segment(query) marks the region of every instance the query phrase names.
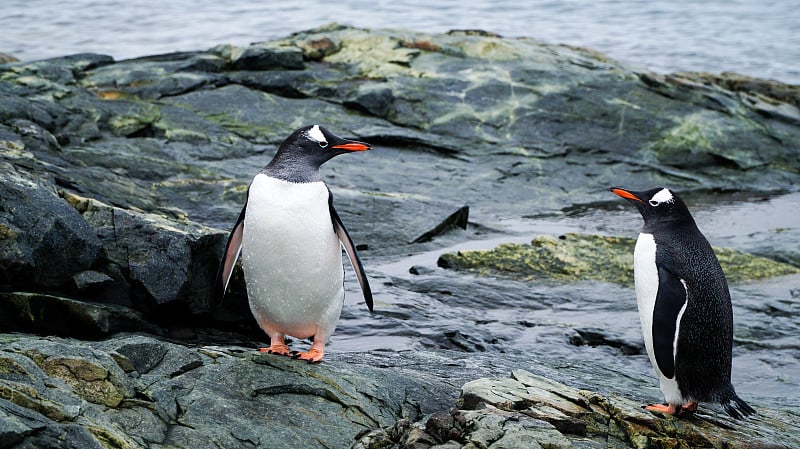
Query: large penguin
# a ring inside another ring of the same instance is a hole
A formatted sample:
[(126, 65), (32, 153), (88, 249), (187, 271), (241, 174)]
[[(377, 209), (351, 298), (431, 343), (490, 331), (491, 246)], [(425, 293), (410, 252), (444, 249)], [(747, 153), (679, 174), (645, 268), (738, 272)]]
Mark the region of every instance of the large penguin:
[(731, 300), (726, 279), (712, 248), (697, 226), (684, 202), (673, 192), (663, 187), (639, 192), (616, 187), (609, 190), (634, 204), (644, 219), (644, 225), (637, 239), (634, 254), (635, 287), (639, 312), (647, 353), (658, 375), (667, 405), (649, 405), (647, 409), (677, 415), (696, 410), (698, 402), (719, 402), (726, 412), (736, 419), (756, 412), (737, 396), (731, 382), (733, 329)]
[[(275, 156), (254, 178), (249, 186), (247, 200), (230, 234), (216, 280), (215, 297), (220, 300), (225, 293), (237, 259), (241, 256), (250, 309), (259, 325), (270, 338), (270, 346), (259, 351), (302, 358), (310, 363), (322, 361), (324, 355), (324, 345), (333, 332), (341, 311), (344, 298), (342, 252), (343, 246), (354, 268), (368, 308), (372, 311), (373, 303), (370, 286), (352, 240), (333, 206), (332, 196), (319, 172), (320, 166), (337, 155), (371, 149), (368, 144), (338, 137), (318, 124), (297, 129), (281, 144)], [(313, 344), (307, 352), (290, 351), (285, 341), (286, 335), (301, 338), (313, 338)]]

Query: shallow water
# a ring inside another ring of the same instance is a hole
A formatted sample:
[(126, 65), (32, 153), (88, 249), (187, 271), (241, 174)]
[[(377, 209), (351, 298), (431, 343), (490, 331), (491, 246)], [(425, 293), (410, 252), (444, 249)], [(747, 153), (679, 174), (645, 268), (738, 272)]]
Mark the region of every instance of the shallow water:
[[(367, 313), (353, 275), (348, 272), (346, 286), (348, 295), (342, 317), (329, 349), (333, 353), (390, 350), (446, 349), (473, 354), (477, 367), (492, 359), (491, 367), (540, 369), (546, 367), (602, 389), (649, 401), (661, 400), (656, 377), (644, 351), (634, 289), (601, 282), (520, 282), (472, 275), (436, 267), (439, 254), (465, 249), (489, 249), (503, 242), (526, 243), (539, 234), (558, 235), (567, 232), (599, 233), (635, 237), (641, 224), (638, 214), (623, 205), (619, 208), (595, 207), (568, 216), (509, 220), (492, 224), (498, 231), (476, 237), (460, 230), (440, 239), (445, 243), (440, 249), (397, 257), (365, 261), (375, 296), (375, 313)], [(800, 274), (730, 286), (734, 305), (735, 338), (733, 382), (740, 396), (755, 405), (800, 412), (800, 319)], [(779, 246), (796, 255), (800, 252), (800, 216), (795, 212), (800, 204), (800, 192), (771, 198), (724, 196), (686, 198), (698, 224), (713, 244), (749, 251), (763, 250), (768, 253)], [(420, 275), (408, 272), (412, 265)]]
[(508, 37), (526, 36), (552, 43), (591, 47), (629, 64), (661, 72), (685, 71), (736, 72), (800, 85), (800, 47), (797, 43), (796, 28), (800, 20), (800, 9), (793, 1), (717, 0), (706, 1), (674, 0), (635, 1), (631, 0), (564, 1), (542, 0), (523, 2), (508, 0), (439, 0), (434, 2), (417, 0), (266, 2), (252, 0), (155, 2), (151, 0), (125, 1), (75, 0), (67, 3), (54, 0), (4, 0), (0, 18), (0, 52), (11, 53), (24, 61), (84, 52), (95, 52), (111, 55), (118, 59), (177, 51), (204, 50), (220, 43), (240, 45), (282, 37), (294, 32), (335, 22), (368, 28), (399, 28), (425, 32), (445, 32), (451, 29), (483, 29)]

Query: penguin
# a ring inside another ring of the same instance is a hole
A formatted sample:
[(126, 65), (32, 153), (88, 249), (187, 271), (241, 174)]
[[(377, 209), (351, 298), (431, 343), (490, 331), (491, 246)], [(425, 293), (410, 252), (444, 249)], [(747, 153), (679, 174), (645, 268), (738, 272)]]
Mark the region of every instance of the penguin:
[[(229, 236), (216, 279), (214, 297), (219, 302), (226, 292), (237, 259), (241, 258), (250, 309), (259, 326), (270, 337), (270, 347), (258, 349), (267, 353), (290, 356), (313, 363), (322, 362), (326, 342), (332, 334), (339, 318), (344, 298), (342, 247), (347, 254), (356, 274), (368, 309), (373, 311), (373, 299), (367, 276), (352, 240), (334, 207), (332, 194), (320, 175), (320, 165), (338, 155), (372, 149), (367, 143), (340, 138), (318, 124), (297, 129), (281, 144), (272, 160), (256, 174), (249, 186), (245, 203)], [(302, 339), (313, 338), (313, 344), (307, 352), (290, 351), (285, 341), (285, 335)]]
[(686, 205), (673, 191), (661, 187), (643, 191), (633, 191), (614, 186), (610, 191), (634, 204), (644, 219), (644, 225), (637, 239), (634, 254), (634, 273), (636, 297), (647, 354), (658, 376), (666, 404), (648, 405), (646, 409), (678, 416), (696, 411), (698, 402), (718, 402), (730, 416), (738, 419), (752, 414), (756, 411), (737, 396), (731, 382), (733, 331), (733, 316), (730, 294), (725, 276), (712, 247), (698, 228)]

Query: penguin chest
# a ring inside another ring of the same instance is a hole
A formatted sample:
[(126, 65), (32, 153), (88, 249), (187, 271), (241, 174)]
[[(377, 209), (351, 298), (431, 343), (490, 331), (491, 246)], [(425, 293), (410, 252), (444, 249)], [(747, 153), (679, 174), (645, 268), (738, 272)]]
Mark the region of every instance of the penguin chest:
[(304, 338), (321, 334), (327, 337), (332, 332), (341, 310), (344, 295), (342, 255), (340, 243), (334, 231), (328, 205), (329, 192), (323, 182), (303, 183), (291, 183), (259, 174), (254, 179), (250, 187), (243, 231), (242, 260), (250, 307), (258, 323), (268, 334), (279, 333)]
[[(670, 343), (669, 353), (663, 356), (672, 358), (673, 367), (676, 354), (675, 349), (678, 333), (678, 328), (676, 328), (673, 335), (655, 336), (654, 317), (659, 290), (661, 283), (656, 258), (657, 245), (652, 234), (641, 233), (637, 240), (634, 253), (634, 273), (637, 302), (645, 346), (648, 356), (659, 377), (661, 389), (668, 403), (679, 404), (684, 402), (682, 393), (673, 373), (666, 375), (659, 367), (654, 340), (661, 342), (663, 338), (667, 338)], [(679, 328), (680, 318), (679, 314), (677, 318)]]
[(656, 244), (652, 234), (641, 233), (637, 240), (634, 252), (634, 276), (638, 310), (647, 352), (654, 364), (652, 329), (653, 315), (659, 286), (658, 271), (656, 263)]

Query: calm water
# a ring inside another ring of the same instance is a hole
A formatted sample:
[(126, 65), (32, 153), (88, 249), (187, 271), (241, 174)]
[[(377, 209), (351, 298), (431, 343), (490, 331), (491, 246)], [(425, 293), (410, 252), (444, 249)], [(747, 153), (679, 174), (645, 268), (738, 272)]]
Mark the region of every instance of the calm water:
[(797, 1), (715, 0), (704, 1), (674, 0), (627, 1), (619, 0), (538, 0), (523, 2), (515, 0), (359, 0), (284, 2), (247, 0), (213, 1), (169, 1), (75, 0), (68, 2), (53, 0), (3, 0), (0, 12), (0, 52), (9, 53), (23, 60), (33, 60), (80, 52), (105, 53), (119, 59), (183, 50), (203, 50), (220, 43), (243, 45), (255, 41), (267, 40), (335, 21), (360, 27), (379, 28), (401, 28), (427, 32), (440, 32), (460, 28), (477, 28), (495, 32), (504, 36), (528, 36), (552, 43), (565, 43), (595, 48), (621, 61), (660, 72), (685, 71), (736, 72), (800, 85), (800, 42), (796, 30), (800, 21), (800, 5)]

